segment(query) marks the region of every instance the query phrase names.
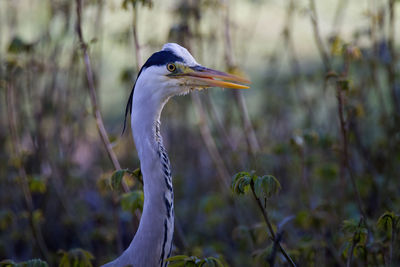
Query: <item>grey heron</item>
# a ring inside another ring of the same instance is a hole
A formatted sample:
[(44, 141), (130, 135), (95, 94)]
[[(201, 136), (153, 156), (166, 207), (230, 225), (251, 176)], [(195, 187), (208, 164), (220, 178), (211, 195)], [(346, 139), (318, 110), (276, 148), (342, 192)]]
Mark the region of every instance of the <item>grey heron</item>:
[(195, 89), (199, 90), (210, 87), (219, 87), (241, 89), (250, 88), (247, 86), (235, 83), (249, 83), (249, 81), (243, 78), (201, 66), (185, 48), (175, 43), (166, 43), (161, 50), (153, 54), (141, 68), (127, 104), (125, 115), (125, 123), (128, 113), (131, 117), (131, 125), (133, 137), (140, 161), (140, 165), (143, 176), (144, 203), (142, 216), (136, 233), (128, 248), (124, 251), (122, 255), (113, 261), (103, 266), (109, 267), (113, 266), (118, 267), (128, 266), (141, 267), (165, 266), (169, 264), (164, 260), (171, 255), (174, 222), (173, 187), (169, 158), (163, 144), (160, 132), (160, 117), (163, 107), (172, 96), (185, 94)]

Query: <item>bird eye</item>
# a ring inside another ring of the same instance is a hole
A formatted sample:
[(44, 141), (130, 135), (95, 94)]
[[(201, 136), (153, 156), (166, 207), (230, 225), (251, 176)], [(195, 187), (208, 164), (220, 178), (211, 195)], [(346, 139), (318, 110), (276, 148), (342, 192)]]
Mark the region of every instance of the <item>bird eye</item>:
[(176, 66), (174, 64), (170, 63), (166, 65), (168, 66), (167, 67), (168, 71), (172, 72), (176, 70)]

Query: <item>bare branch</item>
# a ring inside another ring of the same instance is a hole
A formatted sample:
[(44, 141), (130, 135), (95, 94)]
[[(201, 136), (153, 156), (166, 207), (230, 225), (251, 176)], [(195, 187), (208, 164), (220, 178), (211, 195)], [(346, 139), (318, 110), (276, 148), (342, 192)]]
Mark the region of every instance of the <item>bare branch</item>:
[[(338, 103), (338, 113), (342, 143), (342, 165), (348, 170), (350, 181), (352, 185), (355, 194), (358, 207), (361, 214), (365, 219), (367, 218), (363, 206), (361, 198), (350, 163), (349, 151), (348, 146), (348, 128), (347, 123), (344, 117), (344, 98), (343, 93), (345, 89), (341, 80), (336, 80), (336, 95)], [(349, 82), (347, 80), (348, 72), (350, 61), (349, 57), (345, 51), (344, 56), (344, 68), (342, 75), (337, 79), (341, 79), (345, 82)]]
[(396, 66), (395, 31), (395, 0), (389, 0), (389, 34), (387, 42), (388, 42), (388, 48), (390, 55), (390, 62), (386, 64), (387, 69), (388, 81), (390, 85), (391, 92), (394, 109), (397, 114), (400, 115), (400, 103), (399, 96), (397, 91), (396, 70)]
[[(247, 106), (242, 92), (233, 92), (234, 98), (239, 108), (240, 114), (244, 127), (244, 131), (247, 142), (251, 152), (254, 156), (260, 149), (260, 147), (249, 116)], [(224, 48), (226, 64), (228, 68), (228, 70), (232, 70), (236, 69), (235, 61), (232, 50), (232, 45), (230, 27), (229, 7), (229, 3), (227, 3), (225, 12), (224, 23), (225, 29), (224, 27), (225, 44)]]
[(133, 4), (132, 27), (133, 39), (135, 48), (136, 64), (137, 71), (139, 71), (139, 70), (142, 65), (142, 59), (140, 51), (141, 49), (139, 42), (137, 31), (137, 27), (138, 15), (137, 7), (134, 5)]
[(191, 94), (192, 100), (195, 105), (196, 110), (199, 121), (199, 126), (202, 137), (206, 145), (208, 151), (217, 169), (218, 175), (220, 182), (225, 188), (229, 188), (230, 175), (220, 154), (213, 138), (209, 127), (206, 122), (206, 117), (203, 106), (197, 93), (195, 92)]
[(310, 16), (313, 28), (314, 37), (317, 45), (318, 50), (322, 59), (325, 70), (325, 72), (327, 72), (331, 69), (331, 65), (330, 60), (328, 53), (325, 48), (319, 31), (319, 27), (317, 14), (316, 9), (315, 2), (314, 0), (310, 0), (310, 9), (311, 13)]
[[(120, 170), (121, 168), (120, 164), (109, 140), (98, 105), (97, 101), (96, 92), (94, 84), (93, 74), (91, 66), (90, 59), (88, 53), (88, 49), (83, 37), (81, 25), (81, 21), (82, 5), (81, 0), (76, 0), (77, 6), (77, 20), (76, 29), (80, 43), (80, 45), (83, 55), (86, 71), (86, 75), (87, 79), (90, 98), (92, 106), (93, 114), (95, 118), (99, 134), (102, 140), (107, 152), (110, 159), (113, 165), (116, 170)], [(124, 181), (122, 183), (125, 193), (130, 191), (128, 187)]]
[(296, 266), (295, 262), (294, 262), (282, 246), (281, 247), (280, 241), (281, 237), (278, 237), (275, 233), (272, 227), (272, 225), (269, 219), (267, 211), (263, 206), (261, 201), (257, 196), (255, 192), (253, 179), (250, 184), (251, 189), (254, 197), (263, 215), (265, 221), (267, 225), (272, 241), (277, 244), (281, 252), (288, 262), (292, 267)]
[[(50, 260), (50, 255), (46, 244), (39, 224), (34, 218), (34, 210), (35, 212), (32, 196), (29, 187), (28, 177), (25, 169), (22, 162), (17, 165), (19, 178), (18, 180), (21, 186), (29, 216), (29, 223), (36, 243), (42, 256), (48, 261)], [(17, 106), (15, 102), (14, 91), (15, 89), (11, 83), (7, 83), (6, 88), (6, 102), (9, 128), (14, 157), (21, 161), (22, 155), (20, 140), (19, 140), (17, 132), (16, 117), (14, 107)]]

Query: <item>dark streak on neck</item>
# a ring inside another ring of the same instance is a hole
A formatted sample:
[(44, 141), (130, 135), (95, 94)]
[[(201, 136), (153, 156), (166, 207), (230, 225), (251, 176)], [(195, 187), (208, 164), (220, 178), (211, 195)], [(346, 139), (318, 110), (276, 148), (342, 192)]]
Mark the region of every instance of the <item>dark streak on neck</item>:
[[(170, 256), (172, 248), (172, 236), (170, 241), (168, 244), (168, 234), (173, 231), (173, 222), (171, 224), (171, 220), (173, 220), (173, 197), (172, 178), (170, 168), (170, 163), (168, 158), (167, 153), (162, 143), (162, 138), (160, 132), (160, 122), (156, 120), (155, 127), (155, 136), (154, 136), (158, 146), (157, 152), (161, 163), (165, 184), (167, 189), (164, 195), (164, 200), (166, 211), (166, 216), (164, 220), (164, 236), (163, 243), (161, 249), (160, 262), (160, 266), (167, 266), (168, 262), (163, 261)], [(167, 248), (169, 244), (169, 249)], [(172, 229), (169, 229), (170, 226)]]

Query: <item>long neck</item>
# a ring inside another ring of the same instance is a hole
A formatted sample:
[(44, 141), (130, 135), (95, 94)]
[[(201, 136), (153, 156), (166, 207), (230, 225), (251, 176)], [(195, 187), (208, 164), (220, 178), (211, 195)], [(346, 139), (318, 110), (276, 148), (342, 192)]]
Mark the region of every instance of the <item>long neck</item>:
[(143, 175), (144, 189), (144, 202), (143, 211), (139, 227), (128, 249), (116, 260), (110, 266), (124, 266), (130, 264), (135, 267), (148, 266), (165, 266), (168, 264), (164, 260), (169, 257), (171, 252), (174, 221), (172, 180), (171, 176), (169, 159), (163, 145), (160, 133), (160, 122), (159, 122), (161, 111), (167, 99), (162, 100), (155, 98), (148, 98), (146, 99), (133, 96), (133, 110), (131, 116), (131, 122), (134, 140), (140, 160), (141, 171)]

